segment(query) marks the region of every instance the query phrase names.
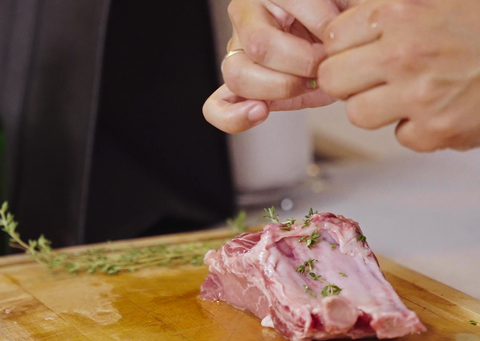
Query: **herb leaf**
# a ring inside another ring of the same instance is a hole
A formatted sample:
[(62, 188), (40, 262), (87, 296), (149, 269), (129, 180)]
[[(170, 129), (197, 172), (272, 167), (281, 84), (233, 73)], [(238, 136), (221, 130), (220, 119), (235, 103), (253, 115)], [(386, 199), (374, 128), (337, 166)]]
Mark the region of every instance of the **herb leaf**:
[(329, 296), (337, 295), (343, 290), (337, 286), (333, 284), (327, 284), (322, 290), (321, 292), (322, 296), (326, 297)]
[(267, 219), (272, 221), (274, 223), (279, 223), (279, 219), (278, 215), (275, 215), (275, 207), (273, 206), (269, 208), (265, 208), (264, 210), (266, 213), (265, 217), (264, 215), (263, 217)]
[[(145, 247), (132, 247), (128, 249), (116, 249), (109, 247), (102, 247), (89, 249), (81, 253), (69, 253), (52, 250), (50, 241), (42, 235), (38, 240), (30, 240), (27, 244), (22, 240), (16, 229), (18, 225), (12, 214), (8, 212), (8, 205), (5, 201), (0, 210), (0, 226), (10, 237), (10, 245), (25, 251), (34, 260), (52, 270), (62, 270), (72, 273), (85, 272), (90, 273), (101, 272), (112, 275), (122, 272), (130, 272), (153, 265), (164, 266), (170, 266), (183, 264), (202, 265), (204, 256), (210, 249), (217, 249), (225, 242), (232, 238), (201, 242), (167, 245), (161, 244)], [(243, 214), (235, 220), (240, 221), (244, 219)]]
[(246, 219), (247, 215), (245, 211), (241, 210), (237, 215), (236, 217), (232, 219), (232, 218), (227, 219), (227, 225), (231, 227), (237, 235), (243, 233), (247, 231)]
[(304, 263), (297, 267), (296, 271), (302, 274), (303, 274), (308, 271), (308, 272), (312, 272), (314, 268), (313, 262), (319, 262), (315, 259), (309, 259), (309, 260), (304, 262)]
[(366, 242), (366, 238), (367, 239), (363, 234), (359, 234), (357, 237), (357, 241)]
[(339, 272), (340, 275), (344, 277), (348, 277), (347, 276), (345, 273)]
[(282, 226), (279, 228), (282, 230), (290, 231), (293, 224), (295, 223), (296, 219), (292, 218), (288, 218), (286, 222), (282, 223)]
[(311, 209), (310, 207), (309, 213), (304, 217), (308, 219), (309, 217), (310, 219), (312, 215), (317, 214), (318, 214), (318, 211), (313, 211), (312, 207)]
[(306, 219), (303, 221), (304, 223), (302, 226), (302, 228), (305, 228), (310, 226), (312, 219), (310, 218), (311, 219)]
[(471, 324), (475, 326), (479, 323), (478, 322), (474, 320), (471, 320), (469, 321), (470, 323)]
[(318, 232), (317, 230), (314, 230), (310, 236), (303, 236), (297, 241), (300, 242), (306, 242), (306, 245), (309, 249), (317, 243), (318, 243), (321, 236)]
[(306, 293), (307, 293), (316, 298), (317, 296), (310, 288), (308, 285), (303, 285), (304, 288)]

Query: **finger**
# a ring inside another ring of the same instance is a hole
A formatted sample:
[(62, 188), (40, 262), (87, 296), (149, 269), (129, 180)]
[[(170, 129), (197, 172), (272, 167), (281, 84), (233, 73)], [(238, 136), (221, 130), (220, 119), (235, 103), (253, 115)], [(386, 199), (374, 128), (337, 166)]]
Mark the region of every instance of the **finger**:
[(325, 106), (335, 102), (334, 98), (326, 94), (319, 89), (316, 91), (312, 92), (295, 97), (290, 99), (284, 100), (273, 101), (269, 102), (269, 107), (270, 111), (281, 111), (298, 110), (308, 108), (315, 108)]
[(275, 100), (292, 98), (310, 91), (316, 87), (316, 83), (309, 79), (279, 72), (264, 67), (254, 62), (243, 53), (238, 53), (229, 57), (223, 64), (223, 76), (226, 84), (231, 91), (240, 96), (251, 99), (266, 100)]
[(264, 101), (251, 100), (247, 100), (236, 95), (229, 90), (226, 85), (223, 85), (218, 89), (208, 98), (203, 107), (203, 113), (206, 120), (211, 124), (221, 130), (228, 133), (238, 133), (249, 129), (261, 123), (266, 120), (269, 114), (269, 110), (267, 105)]
[(383, 70), (382, 63), (383, 56), (381, 44), (370, 44), (349, 50), (333, 56), (322, 62), (319, 68), (317, 80), (321, 89), (332, 96), (339, 99), (345, 99), (357, 93), (365, 91), (379, 85), (386, 83), (388, 74)]
[(241, 46), (245, 51), (248, 57), (257, 63), (271, 69), (286, 73), (304, 77), (314, 77), (319, 63), (325, 56), (325, 52), (323, 46), (318, 43), (311, 42), (284, 31), (277, 21), (268, 10), (264, 7), (262, 3), (256, 0), (233, 0), (229, 7), (229, 14), (235, 30), (238, 34)]
[(307, 28), (311, 33), (320, 38), (325, 28), (332, 20), (338, 16), (339, 12), (337, 4), (331, 0), (302, 0), (301, 2), (289, 0), (269, 0), (287, 12), (291, 14)]
[(397, 139), (399, 143), (408, 148), (414, 150), (418, 152), (432, 152), (439, 149), (443, 149), (447, 147), (446, 142), (448, 141), (440, 139), (434, 135), (427, 133), (423, 127), (416, 122), (409, 120), (402, 120), (397, 126), (395, 133)]
[(406, 110), (405, 105), (408, 101), (403, 94), (404, 85), (396, 83), (395, 85), (384, 85), (376, 87), (372, 89), (355, 95), (349, 98), (346, 102), (346, 109), (348, 117), (351, 123), (361, 128), (368, 129), (377, 129), (399, 121), (408, 117), (410, 113)]
[(325, 28), (321, 37), (328, 55), (333, 55), (348, 49), (370, 43), (380, 38), (382, 34), (385, 25), (384, 18), (381, 14), (382, 5), (390, 0), (370, 0), (358, 6), (349, 9), (341, 14)]

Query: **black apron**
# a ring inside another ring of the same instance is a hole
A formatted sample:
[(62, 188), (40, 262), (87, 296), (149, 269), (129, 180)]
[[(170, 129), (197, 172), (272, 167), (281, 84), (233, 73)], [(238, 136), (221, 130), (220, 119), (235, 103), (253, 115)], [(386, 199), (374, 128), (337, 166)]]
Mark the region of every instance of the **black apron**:
[(8, 160), (8, 196), (14, 213), (20, 222), (19, 231), (24, 238), (37, 238), (42, 233), (54, 242), (55, 247), (199, 229), (225, 220), (234, 211), (234, 200), (225, 135), (205, 122), (201, 110), (203, 101), (218, 87), (207, 1), (57, 0), (1, 0), (0, 5), (0, 110), (6, 131)]

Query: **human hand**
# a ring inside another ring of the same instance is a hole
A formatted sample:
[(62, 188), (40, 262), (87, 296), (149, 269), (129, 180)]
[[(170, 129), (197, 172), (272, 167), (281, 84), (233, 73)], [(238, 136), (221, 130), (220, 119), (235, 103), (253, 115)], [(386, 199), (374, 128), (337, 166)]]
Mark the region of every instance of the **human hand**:
[(322, 36), (329, 57), (320, 66), (318, 74), (319, 85), (327, 93), (337, 98), (346, 100), (347, 113), (351, 122), (359, 127), (374, 129), (399, 121), (395, 135), (401, 144), (416, 151), (432, 151), (445, 148), (464, 150), (480, 146), (480, 2), (476, 0), (372, 0), (364, 4), (344, 12), (327, 27)]
[[(226, 51), (243, 48), (246, 53), (239, 53), (227, 59), (223, 66), (223, 73), (226, 84), (217, 90), (206, 102), (203, 108), (205, 118), (213, 125), (226, 132), (234, 133), (246, 130), (264, 121), (268, 116), (270, 110), (292, 110), (323, 106), (331, 103), (335, 100), (314, 87), (312, 81), (316, 76), (316, 71), (319, 63), (325, 56), (323, 45), (317, 37), (328, 22), (338, 15), (340, 10), (362, 0), (311, 0), (300, 2), (292, 0), (233, 0), (228, 8), (233, 26), (233, 36)], [(295, 16), (302, 17), (296, 21)]]

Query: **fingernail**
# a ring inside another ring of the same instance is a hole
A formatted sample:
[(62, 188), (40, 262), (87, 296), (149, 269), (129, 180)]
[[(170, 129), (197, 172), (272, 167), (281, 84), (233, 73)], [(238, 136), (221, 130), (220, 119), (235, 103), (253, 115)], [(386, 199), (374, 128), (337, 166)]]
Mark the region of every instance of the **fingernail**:
[(317, 88), (317, 84), (316, 79), (309, 79), (307, 82), (307, 88), (311, 89), (315, 89)]
[(259, 105), (255, 105), (248, 113), (248, 117), (249, 121), (255, 124), (259, 124), (265, 120), (268, 116), (268, 112), (267, 112)]

